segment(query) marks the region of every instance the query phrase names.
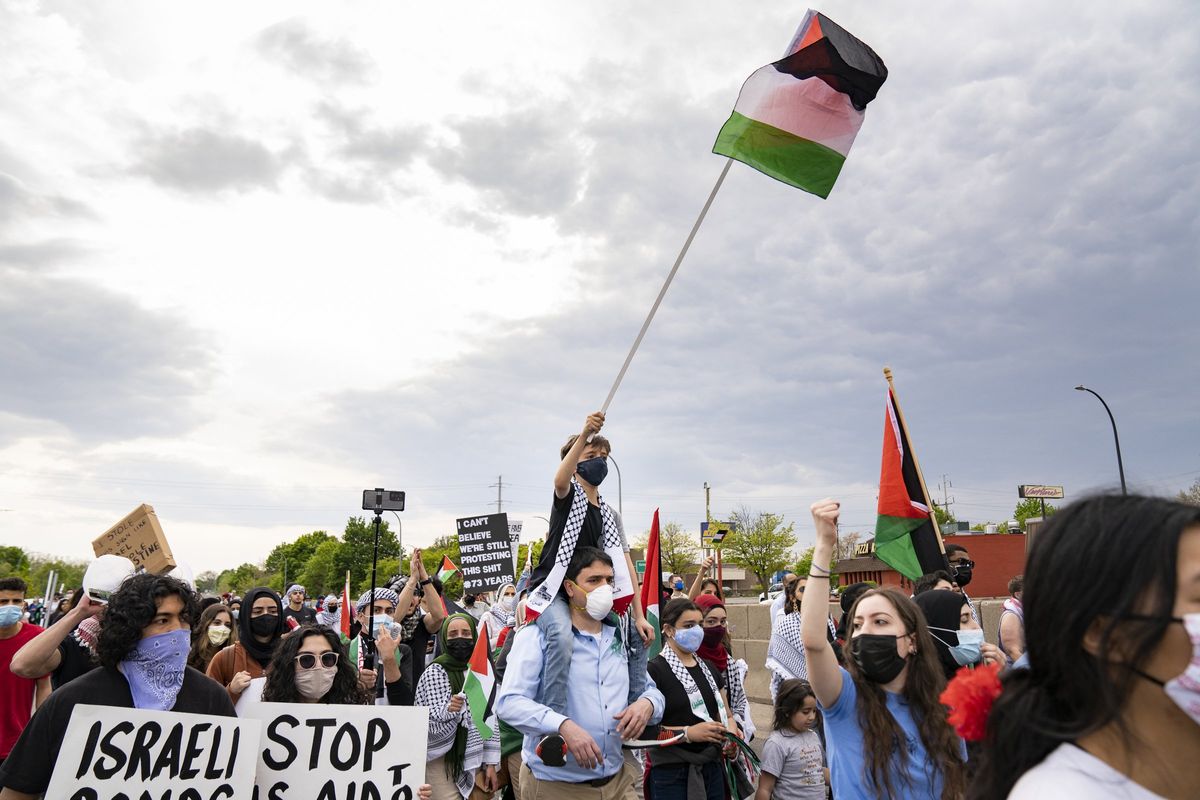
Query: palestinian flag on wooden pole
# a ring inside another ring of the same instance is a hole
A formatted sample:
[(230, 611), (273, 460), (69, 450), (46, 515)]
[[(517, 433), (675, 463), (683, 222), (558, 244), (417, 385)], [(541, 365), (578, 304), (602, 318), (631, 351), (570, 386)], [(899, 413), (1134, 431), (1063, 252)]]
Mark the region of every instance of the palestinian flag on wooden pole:
[(932, 512), (933, 507), (896, 397), (891, 369), (885, 367), (884, 372), (889, 384), (886, 406), (877, 521), (875, 531), (875, 555), (912, 581), (930, 572), (948, 568), (941, 535)]
[(490, 641), (486, 623), (480, 625), (478, 636), (466, 673), (463, 688), (474, 723), (482, 738), (491, 739), (495, 732), (486, 724), (486, 720), (491, 713), (495, 694), (495, 673), (490, 654)]
[(652, 659), (659, 655), (663, 645), (660, 617), (661, 579), (662, 574), (660, 552), (659, 512), (657, 508), (654, 513), (645, 556), (646, 567), (641, 588), (641, 601), (647, 620), (654, 627), (655, 637), (647, 651), (647, 660)]
[(822, 14), (808, 10), (783, 58), (754, 72), (744, 83), (732, 114), (719, 133), (713, 152), (735, 158), (778, 180), (827, 199), (864, 119), (866, 105), (873, 100), (889, 74), (885, 65), (872, 49)]
[(438, 577), (443, 583), (460, 570), (448, 557), (444, 555), (442, 564), (438, 572)]

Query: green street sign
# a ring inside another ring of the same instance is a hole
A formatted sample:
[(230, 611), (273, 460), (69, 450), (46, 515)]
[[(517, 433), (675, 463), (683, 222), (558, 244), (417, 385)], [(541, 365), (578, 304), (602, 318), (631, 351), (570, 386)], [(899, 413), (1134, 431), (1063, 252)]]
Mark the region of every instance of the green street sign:
[(646, 560), (636, 560), (635, 563), (635, 569), (639, 575), (645, 574), (646, 564)]

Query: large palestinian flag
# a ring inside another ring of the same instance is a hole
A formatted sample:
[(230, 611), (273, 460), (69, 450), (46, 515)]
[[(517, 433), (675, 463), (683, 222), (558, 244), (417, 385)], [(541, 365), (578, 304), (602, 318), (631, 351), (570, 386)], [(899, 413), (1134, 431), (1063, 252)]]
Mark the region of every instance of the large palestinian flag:
[(808, 10), (783, 59), (755, 71), (744, 83), (732, 114), (719, 133), (713, 152), (735, 158), (774, 178), (824, 198), (829, 195), (863, 121), (867, 104), (874, 98), (889, 74), (883, 62), (868, 46), (817, 11)]
[(894, 390), (889, 386), (886, 405), (881, 472), (878, 501), (878, 514), (875, 532), (875, 555), (914, 582), (926, 573), (948, 568), (941, 542), (941, 537), (930, 509), (925, 502), (926, 494), (896, 401)]
[(661, 579), (662, 575), (660, 551), (659, 512), (657, 508), (654, 513), (645, 556), (646, 567), (641, 588), (641, 601), (647, 620), (655, 629), (655, 637), (647, 651), (647, 659), (651, 660), (661, 653), (663, 644), (660, 619)]

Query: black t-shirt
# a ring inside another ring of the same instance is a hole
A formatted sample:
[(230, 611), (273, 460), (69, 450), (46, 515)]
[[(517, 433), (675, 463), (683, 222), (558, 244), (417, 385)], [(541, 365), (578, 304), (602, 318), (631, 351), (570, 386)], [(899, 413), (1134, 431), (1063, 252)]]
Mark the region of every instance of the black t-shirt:
[[(549, 575), (554, 565), (574, 496), (574, 484), (563, 499), (553, 495), (553, 503), (549, 521), (549, 529), (537, 564), (532, 571), (529, 583), (530, 591), (540, 585)], [(589, 501), (586, 516), (576, 544), (576, 549), (583, 546), (603, 547), (603, 519), (600, 507)]]
[(300, 625), (316, 624), (316, 614), (314, 610), (303, 605), (299, 611), (295, 611), (285, 604), (283, 611), (285, 621), (289, 618), (295, 618)]
[[(678, 727), (697, 724), (706, 721), (692, 713), (690, 700), (682, 684), (675, 676), (664, 657), (660, 655), (648, 663), (648, 673), (664, 696), (665, 704), (661, 726)], [(680, 743), (671, 747), (648, 750), (652, 765), (695, 763), (721, 758), (721, 749), (717, 745), (702, 743)], [(697, 685), (711, 720), (720, 721), (720, 698), (714, 695), (698, 663), (693, 667), (685, 667)], [(720, 672), (709, 667), (719, 691), (724, 688), (724, 680)]]
[(99, 665), (90, 652), (75, 639), (73, 635), (70, 635), (59, 644), (60, 666), (51, 673), (52, 690), (57, 690), (64, 685), (85, 674), (97, 668)]
[(426, 653), (430, 639), (434, 636), (426, 628), (424, 615), (422, 616), (415, 627), (411, 638), (408, 643), (412, 653), (411, 674), (411, 686), (415, 687), (419, 682), (426, 665)]
[[(86, 704), (130, 708), (134, 707), (129, 685), (124, 675), (114, 669), (97, 668), (53, 692), (35, 714), (0, 769), (0, 787), (36, 795), (46, 791), (75, 705)], [(179, 694), (171, 711), (232, 717), (236, 715), (228, 693), (220, 684), (188, 666)]]

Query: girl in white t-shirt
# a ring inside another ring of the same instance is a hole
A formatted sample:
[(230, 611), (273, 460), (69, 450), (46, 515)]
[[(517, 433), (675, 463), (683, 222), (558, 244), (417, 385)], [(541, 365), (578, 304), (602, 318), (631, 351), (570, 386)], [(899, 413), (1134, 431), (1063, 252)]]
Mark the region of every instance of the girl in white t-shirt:
[(1013, 668), (1002, 679), (1003, 689), (989, 712), (980, 768), (967, 794), (969, 800), (1030, 800), (1034, 798), (1124, 798), (1128, 800), (1200, 797), (1200, 568), (1200, 508), (1165, 499), (1134, 496), (1096, 496), (1059, 510), (1039, 533), (1028, 555), (1023, 597), (1028, 669)]
[(829, 779), (828, 770), (824, 765), (824, 754), (820, 740), (814, 729), (818, 713), (816, 697), (810, 684), (802, 679), (787, 679), (780, 684), (774, 707), (773, 732), (764, 746), (761, 764), (762, 771), (754, 800), (825, 800)]

